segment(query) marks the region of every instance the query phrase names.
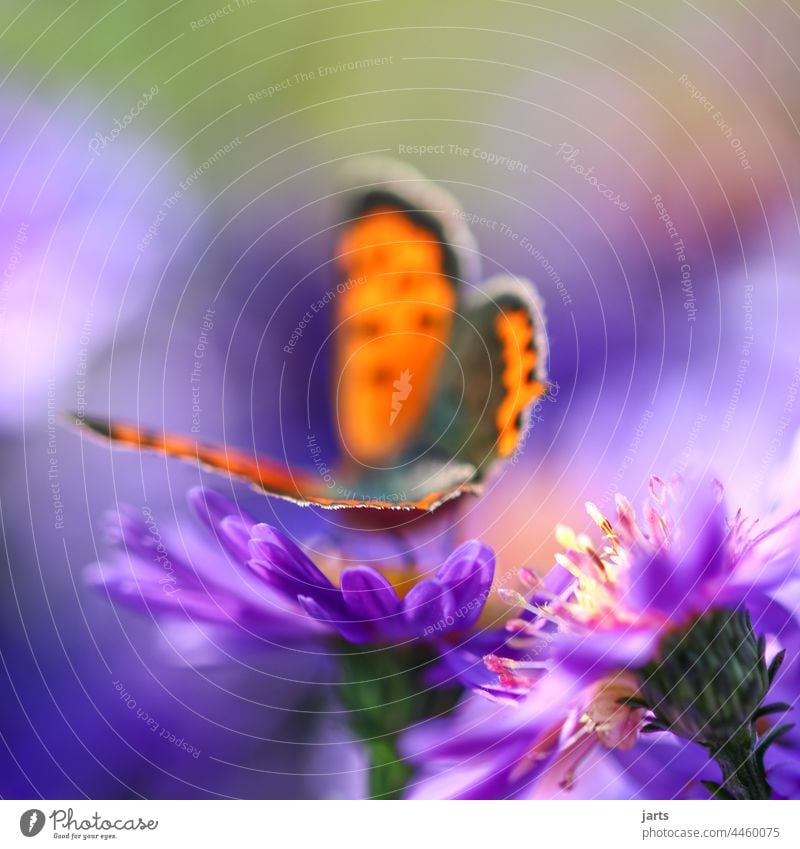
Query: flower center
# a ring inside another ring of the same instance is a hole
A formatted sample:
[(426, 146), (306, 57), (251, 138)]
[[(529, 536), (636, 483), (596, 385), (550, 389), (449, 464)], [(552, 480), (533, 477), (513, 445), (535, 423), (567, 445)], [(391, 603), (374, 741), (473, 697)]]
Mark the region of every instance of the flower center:
[(582, 724), (594, 734), (602, 745), (609, 749), (617, 748), (627, 750), (633, 747), (637, 740), (645, 712), (641, 707), (633, 707), (625, 702), (637, 693), (637, 682), (633, 675), (623, 673), (600, 682), (587, 705), (581, 720)]
[(512, 770), (510, 777), (514, 780), (524, 775), (542, 761), (552, 757), (550, 765), (546, 768), (555, 784), (568, 791), (574, 786), (579, 768), (598, 744), (610, 749), (628, 750), (635, 745), (646, 714), (645, 709), (625, 704), (637, 691), (637, 682), (634, 676), (627, 673), (622, 673), (602, 680), (587, 690), (582, 709), (570, 719), (559, 722), (542, 733)]

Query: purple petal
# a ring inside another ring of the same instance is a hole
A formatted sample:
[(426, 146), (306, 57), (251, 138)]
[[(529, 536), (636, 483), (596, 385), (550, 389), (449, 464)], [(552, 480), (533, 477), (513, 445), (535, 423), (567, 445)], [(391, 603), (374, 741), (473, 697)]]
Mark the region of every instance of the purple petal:
[(660, 548), (654, 553), (643, 547), (635, 551), (631, 573), (631, 586), (624, 600), (635, 610), (658, 610), (667, 617), (680, 619), (690, 612), (701, 612), (705, 606), (705, 588), (723, 579), (731, 567), (728, 534), (723, 506), (707, 480), (687, 484), (693, 486), (692, 492), (672, 506), (675, 524), (674, 545), (669, 551)]
[(238, 562), (244, 564), (250, 557), (249, 545), (250, 537), (250, 527), (239, 516), (227, 516), (218, 524), (217, 531), (220, 541), (231, 556)]
[[(774, 792), (774, 799), (796, 800), (800, 795), (800, 763), (794, 753), (790, 755), (780, 751), (778, 746), (773, 746), (768, 751), (767, 761), (774, 760), (773, 764), (768, 764), (768, 776), (769, 782)], [(780, 760), (770, 756), (783, 755)]]
[(398, 613), (400, 609), (400, 601), (395, 590), (385, 577), (375, 570), (366, 566), (346, 568), (341, 575), (340, 584), (345, 603), (354, 617), (369, 620), (379, 620), (377, 624), (381, 625), (380, 621)]
[(423, 770), (419, 776), (414, 776), (404, 791), (404, 798), (410, 800), (450, 799), (459, 800), (492, 799), (503, 798), (507, 787), (506, 775), (509, 763), (499, 757), (488, 766), (484, 760), (473, 759), (465, 763), (450, 762), (435, 770)]
[(250, 560), (249, 565), (262, 577), (288, 594), (294, 596), (320, 589), (328, 591), (336, 590), (333, 585), (296, 544), (271, 526), (264, 524), (253, 525), (249, 544)]
[(250, 558), (248, 545), (251, 529), (255, 523), (254, 519), (231, 501), (215, 491), (201, 487), (196, 487), (190, 490), (187, 499), (191, 508), (202, 523), (219, 541), (230, 555), (237, 561), (243, 564)]
[(676, 519), (680, 527), (678, 556), (684, 584), (688, 582), (692, 585), (723, 576), (729, 571), (730, 562), (728, 543), (728, 530), (724, 506), (716, 494), (712, 485), (708, 480), (698, 482), (690, 498), (681, 506), (682, 512)]
[(639, 545), (632, 553), (632, 564), (630, 572), (630, 584), (623, 596), (622, 601), (626, 606), (635, 611), (657, 610), (669, 618), (680, 618), (680, 610), (687, 602), (687, 588), (693, 584), (684, 582), (684, 572), (666, 550), (659, 549), (654, 552)]
[(199, 486), (191, 488), (187, 496), (187, 502), (194, 513), (205, 526), (213, 532), (218, 524), (227, 516), (245, 516), (235, 503), (216, 491)]
[(370, 639), (371, 633), (369, 628), (357, 622), (353, 622), (341, 616), (339, 612), (330, 609), (310, 596), (298, 595), (297, 600), (308, 615), (317, 620), (331, 626), (341, 634), (348, 641), (354, 643), (361, 643), (366, 642)]
[(797, 633), (797, 623), (792, 612), (784, 604), (759, 590), (753, 589), (742, 595), (739, 588), (727, 588), (715, 599), (715, 603), (722, 607), (736, 607), (743, 603), (749, 612), (756, 634), (770, 634), (775, 636), (783, 642), (789, 635)]
[(419, 798), (510, 798), (525, 794), (528, 787), (549, 764), (552, 749), (540, 759), (532, 759), (525, 767), (525, 758), (534, 742), (550, 732), (564, 717), (576, 693), (575, 683), (556, 672), (545, 676), (521, 703), (514, 708), (473, 697), (464, 699), (456, 710), (445, 718), (420, 722), (401, 736), (400, 753), (421, 769), (407, 787), (407, 796)]
[(554, 566), (542, 577), (543, 587), (547, 595), (541, 595), (535, 594), (533, 598), (539, 603), (545, 604), (548, 600), (548, 596), (561, 596), (569, 587), (575, 583), (575, 577), (567, 570), (559, 566)]
[(141, 612), (149, 614), (158, 613), (185, 616), (211, 622), (229, 621), (229, 617), (218, 602), (207, 595), (192, 589), (185, 591), (173, 585), (160, 582), (152, 576), (146, 576), (141, 571), (131, 574), (114, 567), (109, 568), (96, 564), (85, 571), (85, 576), (88, 583), (99, 589), (105, 589), (113, 600)]
[(482, 657), (462, 647), (451, 649), (442, 647), (440, 663), (435, 671), (439, 682), (451, 683), (455, 680), (467, 688), (498, 702), (515, 704), (528, 695), (530, 688), (512, 689), (499, 683), (498, 673), (489, 671)]
[(659, 629), (654, 628), (620, 627), (606, 630), (596, 629), (587, 634), (572, 634), (568, 632), (560, 632), (552, 647), (553, 656), (558, 659), (566, 670), (584, 681), (592, 680), (611, 671), (641, 666), (654, 658), (660, 635)]
[(413, 635), (430, 637), (447, 632), (455, 626), (455, 606), (449, 590), (436, 579), (430, 579), (421, 582), (411, 589), (404, 599), (402, 605), (403, 615)]
[(765, 590), (773, 590), (778, 588), (793, 576), (800, 574), (800, 553), (796, 550), (790, 550), (774, 553), (765, 548), (764, 550), (754, 549), (737, 566), (733, 579), (736, 583), (744, 587), (759, 587)]
[(105, 516), (105, 533), (109, 543), (115, 547), (127, 552), (133, 558), (137, 557), (148, 563), (152, 560), (155, 547), (154, 537), (149, 533), (140, 513), (127, 505), (122, 505), (117, 513), (111, 512)]
[(438, 571), (436, 578), (451, 594), (455, 609), (456, 627), (467, 628), (473, 625), (480, 616), (489, 593), (494, 574), (495, 562), (494, 553), (491, 548), (474, 540), (465, 543), (455, 550)]
[(657, 732), (641, 736), (636, 746), (628, 750), (614, 749), (608, 753), (633, 783), (632, 791), (626, 796), (617, 795), (612, 797), (605, 788), (600, 787), (589, 770), (583, 770), (578, 786), (581, 798), (617, 798), (666, 799), (708, 799), (709, 795), (701, 783), (701, 779), (715, 779), (713, 761), (709, 760), (708, 753), (697, 744), (677, 738), (668, 732)]

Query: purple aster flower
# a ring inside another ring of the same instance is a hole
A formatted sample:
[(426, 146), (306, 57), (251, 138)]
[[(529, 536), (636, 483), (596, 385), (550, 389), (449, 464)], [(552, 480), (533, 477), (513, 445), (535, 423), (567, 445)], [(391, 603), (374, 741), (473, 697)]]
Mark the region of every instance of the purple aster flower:
[[(115, 552), (109, 559), (89, 567), (86, 573), (89, 583), (106, 590), (113, 600), (154, 616), (186, 620), (206, 626), (217, 626), (257, 640), (280, 643), (286, 639), (311, 638), (322, 631), (298, 606), (256, 578), (247, 566), (249, 538), (259, 526), (254, 519), (223, 496), (210, 490), (195, 488), (189, 494), (189, 505), (207, 532), (204, 539), (190, 530), (161, 529), (150, 511), (125, 508), (108, 518), (107, 537)], [(215, 537), (218, 547), (209, 544), (208, 533)]]
[[(732, 739), (752, 726), (776, 796), (792, 796), (800, 776), (796, 729), (784, 729), (775, 717), (797, 701), (797, 650), (800, 640), (796, 609), (777, 599), (780, 591), (797, 581), (796, 558), (791, 556), (795, 514), (776, 518), (760, 533), (739, 514), (728, 523), (717, 484), (676, 481), (669, 487), (653, 478), (651, 503), (645, 508), (645, 529), (637, 523), (633, 509), (624, 497), (617, 498), (618, 520), (615, 526), (591, 504), (588, 511), (605, 534), (605, 545), (596, 547), (587, 536), (560, 527), (557, 535), (567, 551), (556, 558), (563, 571), (555, 570), (542, 581), (528, 571), (522, 576), (536, 588), (530, 602), (511, 590), (499, 590), (507, 601), (522, 605), (528, 617), (508, 622), (518, 654), (513, 658), (495, 654), (486, 658), (487, 666), (520, 704), (500, 721), (497, 710), (472, 699), (450, 719), (417, 727), (404, 739), (403, 749), (421, 767), (421, 781), (413, 795), (490, 796), (674, 798), (706, 794), (701, 781), (713, 786), (708, 751), (721, 763), (714, 745), (722, 732)], [(700, 683), (717, 678), (711, 698), (723, 691), (708, 713), (698, 708), (699, 698), (685, 683), (694, 657), (681, 652), (681, 643), (706, 626), (700, 658), (707, 648), (716, 665)], [(645, 701), (671, 664), (677, 668), (683, 703), (670, 714), (670, 688), (662, 687), (657, 700)], [(737, 637), (727, 655), (723, 638), (732, 633)], [(779, 652), (785, 648), (791, 657), (781, 668)], [(746, 649), (754, 656), (739, 667)], [(764, 705), (767, 689), (775, 708)], [(660, 760), (670, 768), (652, 769)]]
[(494, 573), (494, 556), (492, 550), (476, 541), (466, 542), (454, 551), (432, 577), (423, 579), (411, 586), (402, 599), (397, 590), (382, 573), (368, 565), (344, 568), (336, 587), (292, 541), (267, 524), (253, 527), (249, 544), (250, 553), (249, 566), (288, 598), (297, 600), (311, 617), (325, 623), (351, 643), (395, 643), (421, 638), (430, 638), (467, 630), (475, 624), (488, 597)]
[(557, 668), (545, 674), (525, 699), (512, 708), (469, 695), (452, 715), (412, 727), (401, 741), (401, 752), (419, 769), (407, 790), (409, 798), (495, 799), (500, 798), (614, 798), (645, 799), (690, 798), (707, 795), (700, 782), (709, 761), (700, 747), (664, 732), (642, 737), (639, 733), (641, 711), (618, 704), (618, 697), (632, 683), (623, 678), (587, 687)]
[(668, 487), (657, 477), (651, 479), (651, 500), (644, 505), (644, 529), (637, 521), (633, 506), (621, 495), (616, 496), (617, 523), (613, 525), (592, 503), (587, 505), (588, 513), (606, 535), (603, 548), (597, 548), (588, 537), (559, 526), (556, 534), (565, 551), (556, 556), (557, 565), (573, 578), (562, 592), (553, 594), (545, 587), (533, 606), (512, 591), (499, 591), (510, 604), (520, 603), (537, 617), (526, 627), (530, 636), (537, 637), (545, 633), (553, 622), (559, 625), (550, 650), (553, 656), (576, 672), (600, 676), (619, 669), (639, 666), (651, 659), (664, 635), (679, 628), (713, 608), (734, 609), (745, 605), (759, 630), (774, 634), (789, 626), (793, 614), (770, 595), (794, 575), (795, 560), (777, 556), (779, 541), (797, 513), (773, 522), (767, 529), (756, 535), (740, 514), (728, 523), (723, 507), (721, 488), (717, 482), (674, 480)]
[(321, 655), (339, 666), (330, 681), (355, 733), (368, 753), (370, 796), (396, 797), (405, 785), (409, 770), (394, 750), (399, 733), (423, 716), (434, 716), (448, 709), (465, 686), (503, 697), (505, 693), (481, 659), (487, 653), (500, 650), (508, 635), (501, 629), (477, 628), (494, 576), (493, 550), (473, 540), (460, 545), (431, 576), (405, 569), (394, 572), (365, 565), (342, 566), (334, 557), (320, 569), (302, 548), (274, 527), (257, 522), (220, 494), (199, 487), (190, 493), (189, 504), (206, 529), (205, 539), (196, 538), (192, 532), (160, 530), (151, 513), (122, 510), (109, 524), (114, 555), (89, 569), (88, 579), (115, 600), (165, 621), (182, 625), (180, 650), (184, 657), (207, 659), (209, 647), (219, 655), (233, 641)]
[(342, 637), (348, 643), (400, 648), (417, 640), (432, 646), (441, 658), (442, 669), (437, 672), (440, 681), (463, 680), (466, 686), (496, 688), (495, 677), (488, 673), (481, 659), (489, 651), (498, 649), (506, 639), (502, 630), (472, 633), (489, 596), (494, 573), (493, 550), (473, 540), (460, 545), (429, 578), (401, 571), (393, 583), (380, 570), (363, 564), (342, 569), (335, 584), (296, 543), (272, 526), (259, 523), (222, 495), (199, 487), (190, 492), (189, 504), (208, 532), (216, 538), (220, 552), (189, 532), (161, 531), (151, 513), (123, 509), (110, 523), (110, 540), (116, 552), (113, 557), (88, 569), (89, 582), (106, 589), (112, 599), (149, 613), (232, 629), (240, 634), (278, 644), (328, 636)]

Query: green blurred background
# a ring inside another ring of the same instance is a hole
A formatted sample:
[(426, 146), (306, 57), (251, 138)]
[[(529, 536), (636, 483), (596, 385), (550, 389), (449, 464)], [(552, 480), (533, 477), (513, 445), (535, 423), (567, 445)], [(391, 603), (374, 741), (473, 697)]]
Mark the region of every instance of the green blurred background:
[[(243, 139), (234, 156), (217, 163), (202, 179), (202, 193), (211, 198), (235, 180), (270, 186), (303, 169), (366, 150), (397, 150), (398, 144), (478, 144), (536, 165), (543, 154), (542, 143), (557, 144), (564, 138), (606, 157), (612, 148), (626, 165), (619, 169), (620, 189), (665, 168), (665, 157), (685, 179), (696, 168), (702, 181), (722, 182), (734, 208), (749, 188), (720, 130), (679, 81), (683, 73), (693, 80), (740, 136), (762, 184), (780, 182), (796, 168), (787, 146), (796, 136), (797, 95), (791, 46), (800, 36), (800, 21), (788, 3), (565, 2), (534, 4), (504, 0), (471, 3), (381, 0), (334, 4), (318, 2), (120, 2), (79, 2), (5, 2), (0, 13), (0, 42), (7, 85), (17, 85), (61, 108), (87, 105), (86, 141), (129, 112), (143, 92), (158, 85), (158, 93), (133, 122), (137, 136), (159, 144), (164, 157), (177, 157), (188, 172), (235, 137)], [(472, 158), (431, 155), (418, 162), (429, 175), (491, 184), (499, 192), (513, 191), (520, 178)], [(285, 87), (252, 103), (249, 96), (282, 83)]]

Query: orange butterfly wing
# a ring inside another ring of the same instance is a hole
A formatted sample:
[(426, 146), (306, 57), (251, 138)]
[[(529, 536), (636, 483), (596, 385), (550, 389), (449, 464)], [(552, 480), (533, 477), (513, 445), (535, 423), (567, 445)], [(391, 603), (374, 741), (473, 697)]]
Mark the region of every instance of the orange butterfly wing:
[[(441, 504), (471, 489), (471, 467), (452, 466), (445, 474), (434, 474), (420, 482), (418, 495), (411, 488), (405, 498), (400, 497), (391, 499), (336, 497), (320, 478), (284, 466), (273, 460), (249, 455), (244, 452), (224, 446), (202, 443), (183, 435), (162, 433), (139, 428), (134, 425), (75, 416), (74, 422), (93, 434), (123, 446), (150, 450), (198, 464), (212, 471), (236, 477), (269, 494), (302, 505), (314, 505), (331, 509), (354, 507), (361, 508), (415, 510), (433, 510)], [(431, 488), (425, 485), (432, 480), (441, 480), (441, 486)]]
[(536, 327), (531, 313), (524, 309), (510, 309), (496, 316), (494, 329), (502, 347), (502, 381), (504, 395), (495, 415), (497, 434), (497, 455), (502, 458), (510, 456), (517, 447), (524, 431), (526, 410), (544, 394), (546, 388), (539, 362), (539, 350), (536, 344)]
[(338, 258), (345, 275), (345, 293), (338, 299), (336, 320), (337, 382), (335, 389), (337, 419), (344, 453), (357, 463), (369, 466), (391, 463), (419, 432), (431, 403), (442, 357), (450, 336), (456, 304), (455, 284), (444, 272), (444, 248), (432, 230), (398, 207), (378, 204), (349, 224), (338, 242)]

